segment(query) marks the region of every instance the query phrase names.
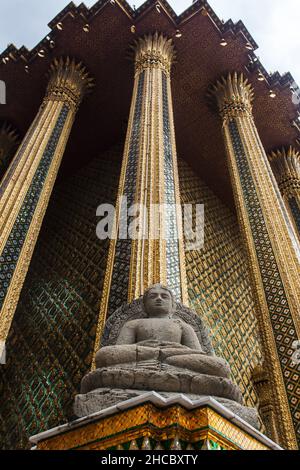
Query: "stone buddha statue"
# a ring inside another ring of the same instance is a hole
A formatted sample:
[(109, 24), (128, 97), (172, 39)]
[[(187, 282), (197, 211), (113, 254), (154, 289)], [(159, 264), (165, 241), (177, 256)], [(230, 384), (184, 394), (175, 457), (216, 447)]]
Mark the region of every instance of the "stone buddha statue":
[(125, 368), (137, 367), (142, 368), (150, 368), (158, 370), (170, 370), (174, 368), (193, 371), (200, 373), (230, 378), (230, 368), (224, 359), (206, 355), (192, 326), (186, 323), (179, 318), (174, 318), (176, 307), (171, 290), (161, 285), (157, 284), (148, 289), (143, 296), (143, 304), (147, 317), (133, 320), (126, 322), (119, 334), (116, 345), (103, 347), (96, 355), (96, 364), (97, 368), (121, 366)]
[(254, 426), (257, 426), (257, 410), (242, 406), (242, 396), (238, 387), (230, 379), (231, 372), (227, 362), (214, 354), (206, 327), (200, 317), (190, 309), (175, 301), (171, 290), (167, 287), (157, 284), (150, 287), (141, 298), (121, 307), (109, 317), (106, 323), (104, 334), (101, 342), (102, 346), (96, 354), (96, 369), (85, 376), (81, 383), (81, 395), (76, 396), (74, 409), (77, 416), (83, 416), (149, 391), (154, 391), (166, 396), (183, 393), (193, 400), (203, 396), (212, 396)]

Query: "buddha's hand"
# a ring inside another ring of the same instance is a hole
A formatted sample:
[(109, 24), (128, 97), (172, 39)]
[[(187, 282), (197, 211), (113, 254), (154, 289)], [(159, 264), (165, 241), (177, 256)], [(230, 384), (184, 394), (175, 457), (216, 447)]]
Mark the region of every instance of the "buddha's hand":
[(161, 343), (160, 341), (160, 347), (163, 348), (168, 348), (185, 349), (189, 349), (188, 347), (179, 343), (175, 342), (166, 341), (162, 341)]
[(140, 346), (151, 347), (155, 348), (159, 348), (163, 349), (165, 348), (188, 349), (187, 346), (182, 345), (178, 343), (169, 341), (149, 340), (143, 340), (145, 341), (138, 342), (137, 345)]

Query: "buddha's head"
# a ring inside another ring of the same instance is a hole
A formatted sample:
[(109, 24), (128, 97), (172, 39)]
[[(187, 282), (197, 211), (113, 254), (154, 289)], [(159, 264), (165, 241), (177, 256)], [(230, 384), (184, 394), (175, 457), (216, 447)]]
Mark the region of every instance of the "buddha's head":
[(145, 310), (149, 317), (162, 317), (167, 316), (171, 317), (175, 310), (176, 306), (172, 291), (168, 288), (160, 284), (155, 284), (147, 289), (144, 294), (143, 298), (143, 302)]

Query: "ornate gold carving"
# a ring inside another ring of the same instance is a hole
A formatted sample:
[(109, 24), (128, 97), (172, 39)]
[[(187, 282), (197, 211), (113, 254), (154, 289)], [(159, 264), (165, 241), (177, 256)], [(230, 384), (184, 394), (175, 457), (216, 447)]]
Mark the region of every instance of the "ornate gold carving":
[[(0, 201), (0, 232), (1, 236), (0, 243), (0, 254), (5, 245), (18, 213), (21, 207), (33, 177), (38, 166), (43, 153), (45, 149), (52, 130), (51, 123), (56, 121), (63, 103), (53, 102), (49, 102), (39, 113), (40, 120), (36, 123), (37, 126), (35, 131), (31, 132), (25, 148), (21, 145), (20, 149), (21, 157), (15, 170), (8, 182)], [(18, 151), (14, 159), (18, 158)], [(7, 182), (4, 179), (3, 183)]]
[(300, 152), (291, 146), (287, 149), (283, 148), (281, 150), (273, 151), (268, 157), (285, 204), (288, 215), (289, 214), (291, 222), (295, 230), (295, 233), (298, 237), (300, 242), (300, 219), (299, 221), (300, 213)]
[[(22, 177), (26, 177), (26, 169), (31, 163), (30, 154), (34, 153), (33, 148), (34, 145), (38, 145), (36, 141), (41, 140), (41, 130), (47, 117), (49, 118), (49, 109), (50, 105), (48, 102), (45, 106), (43, 103), (31, 125), (22, 143), (19, 147), (8, 170), (7, 171), (0, 185), (0, 217), (2, 217), (2, 212), (4, 208), (7, 208), (8, 204), (12, 204), (12, 208), (15, 201), (11, 191), (17, 192), (19, 191), (18, 187), (22, 187), (23, 183)], [(37, 126), (38, 121), (40, 125)]]
[(273, 151), (268, 157), (275, 175), (280, 190), (283, 196), (294, 196), (298, 196), (300, 193), (300, 152), (291, 146), (287, 149), (283, 148), (281, 150)]
[(256, 307), (256, 312), (264, 350), (266, 362), (266, 367), (269, 373), (272, 384), (273, 399), (276, 412), (276, 426), (279, 431), (272, 437), (276, 440), (276, 434), (280, 434), (280, 441), (289, 448), (296, 448), (296, 443), (292, 426), (290, 412), (286, 392), (280, 367), (280, 363), (277, 350), (269, 312), (261, 280), (261, 276), (255, 252), (255, 248), (249, 224), (247, 211), (244, 202), (237, 168), (232, 157), (234, 153), (227, 126), (224, 127), (225, 142), (228, 158), (229, 166), (237, 208), (237, 213), (242, 235), (247, 249), (251, 271), (251, 282), (253, 290)]
[[(149, 209), (151, 204), (163, 205), (166, 201), (165, 194), (165, 176), (163, 120), (163, 73), (167, 81), (167, 103), (169, 115), (174, 185), (175, 191), (174, 197), (176, 202), (180, 204), (178, 175), (172, 105), (169, 73), (175, 54), (172, 41), (160, 34), (156, 33), (139, 39), (135, 46), (135, 63), (137, 72), (145, 71), (145, 83), (143, 101), (143, 108), (141, 120), (141, 136), (135, 200), (136, 204), (142, 204)], [(152, 214), (150, 225), (150, 234), (153, 234), (153, 227), (161, 226), (161, 230), (157, 239), (141, 240), (133, 241), (132, 248), (128, 302), (142, 294), (147, 287), (153, 283), (160, 282), (165, 283), (167, 279), (166, 258), (166, 241), (164, 237), (164, 231), (167, 223), (164, 214)], [(180, 245), (180, 257), (179, 261), (181, 272), (185, 274), (185, 263), (182, 245)], [(182, 300), (187, 301), (185, 276), (182, 274)], [(177, 222), (177, 229), (181, 234), (178, 239), (182, 241), (182, 228), (178, 217)], [(136, 73), (136, 78), (140, 75)]]
[(56, 100), (65, 102), (76, 111), (84, 95), (94, 86), (93, 82), (94, 80), (89, 75), (82, 63), (78, 63), (68, 57), (66, 59), (60, 58), (54, 60), (50, 67), (49, 74), (48, 72), (49, 80), (45, 100)]
[(49, 169), (48, 175), (45, 181), (43, 191), (42, 191), (31, 223), (17, 264), (4, 302), (1, 311), (0, 334), (0, 339), (5, 341), (8, 335), (24, 281), (29, 267), (33, 252), (40, 230), (45, 213), (47, 208), (58, 171), (63, 154), (72, 125), (74, 118), (73, 114), (69, 114), (66, 121), (64, 129), (57, 147), (53, 161)]
[(159, 68), (169, 75), (171, 70), (172, 63), (175, 57), (175, 51), (172, 39), (169, 39), (161, 33), (155, 32), (153, 35), (151, 34), (146, 35), (136, 41), (133, 47), (135, 52), (135, 70), (137, 74), (146, 69), (151, 68)]
[(252, 115), (252, 104), (254, 96), (254, 92), (251, 84), (249, 84), (247, 79), (241, 74), (235, 73), (229, 73), (227, 77), (223, 77), (214, 85), (210, 91), (210, 94), (212, 94), (216, 97), (220, 113), (224, 123), (243, 113), (250, 115)]

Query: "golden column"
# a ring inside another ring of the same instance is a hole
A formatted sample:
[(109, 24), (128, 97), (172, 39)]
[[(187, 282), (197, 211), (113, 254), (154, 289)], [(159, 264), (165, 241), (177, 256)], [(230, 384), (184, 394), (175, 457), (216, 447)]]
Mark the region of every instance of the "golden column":
[(287, 150), (284, 148), (273, 152), (268, 156), (281, 193), (287, 209), (290, 216), (296, 232), (300, 240), (300, 152), (291, 146)]
[[(95, 353), (99, 348), (99, 344), (106, 318), (124, 302), (129, 302), (143, 294), (150, 285), (157, 283), (167, 284), (173, 291), (177, 301), (188, 303), (182, 224), (180, 205), (179, 182), (173, 116), (170, 76), (171, 66), (175, 53), (172, 41), (161, 34), (156, 33), (138, 39), (134, 45), (135, 59), (135, 79), (117, 200), (114, 237), (111, 241), (100, 309), (100, 313), (95, 345)], [(126, 228), (127, 208), (129, 217), (135, 213), (130, 211), (133, 204), (137, 210), (134, 227), (136, 231)]]
[(47, 92), (39, 111), (16, 154), (0, 186), (0, 343), (3, 349), (7, 337), (39, 232), (61, 161), (78, 107), (85, 93), (91, 85), (91, 81), (83, 66), (68, 58), (65, 60), (57, 58), (51, 66)]
[(299, 412), (300, 398), (297, 392), (299, 377), (298, 367), (291, 359), (293, 342), (299, 339), (300, 329), (300, 296), (299, 281), (300, 277), (299, 248), (272, 171), (257, 131), (252, 113), (253, 89), (242, 74), (233, 73), (224, 78), (213, 87), (213, 94), (216, 96), (223, 124), (223, 132), (239, 221), (248, 253), (253, 285), (256, 296), (257, 312), (265, 348), (265, 362), (272, 385), (278, 435), (283, 446), (292, 449), (297, 447), (297, 440), (300, 436), (295, 423), (299, 422)]
[(3, 123), (0, 129), (0, 181), (1, 181), (6, 171), (17, 148), (19, 140), (17, 133), (13, 127), (7, 123)]

